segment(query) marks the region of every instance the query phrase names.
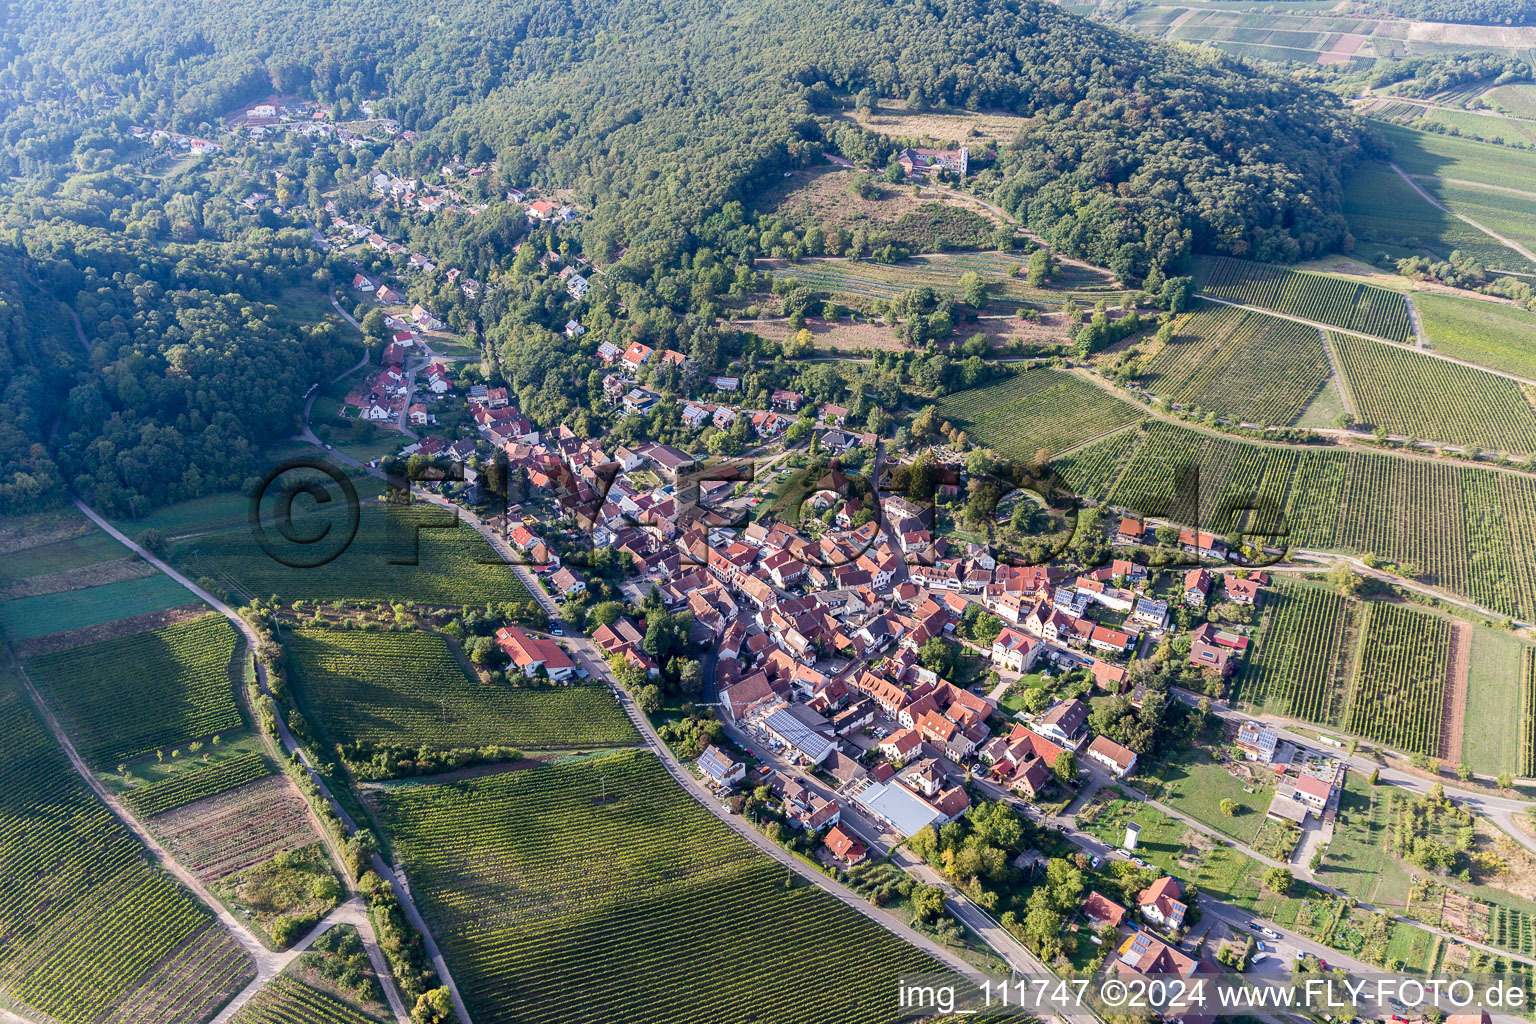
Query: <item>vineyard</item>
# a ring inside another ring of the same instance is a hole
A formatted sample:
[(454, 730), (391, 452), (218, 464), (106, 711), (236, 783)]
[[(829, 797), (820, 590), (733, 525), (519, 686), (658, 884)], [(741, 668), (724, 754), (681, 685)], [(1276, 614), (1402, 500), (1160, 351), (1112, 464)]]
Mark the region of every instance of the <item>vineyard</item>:
[(1363, 423), (1384, 427), (1394, 434), (1522, 453), (1536, 452), (1536, 418), (1517, 381), (1427, 355), (1412, 349), (1390, 346), (1348, 335), (1330, 333), (1330, 341), (1341, 358), (1342, 369)]
[(142, 818), (160, 814), (204, 798), (222, 793), (267, 776), (270, 772), (263, 757), (254, 753), (248, 753), (206, 765), (188, 768), (167, 779), (127, 792), (124, 799), (136, 815)]
[(284, 975), (279, 975), (264, 986), (231, 1018), (230, 1024), (378, 1024), (375, 1020), (344, 1002)]
[(0, 686), (0, 876), (5, 882), (0, 891), (0, 995), (26, 1004), (62, 1024), (94, 1024), (136, 1007), (137, 1019), (191, 1024), (203, 1020), (255, 975), (253, 966), (208, 910), (147, 860), (145, 850), (80, 781), (60, 749), (51, 742), (26, 700), (8, 686)]
[(1526, 647), (1522, 651), (1520, 729), (1521, 742), (1519, 775), (1527, 778), (1536, 776), (1536, 648)]
[(481, 683), (466, 676), (443, 635), (417, 632), (371, 632), (306, 628), (290, 630), (288, 646), (301, 696), (329, 737), (343, 746), (385, 744), (446, 749), (498, 745), (532, 748), (563, 748), (638, 744), (638, 733), (606, 688), (599, 686), (524, 688)]
[(433, 606), (483, 605), (487, 602), (529, 601), (533, 599), (514, 572), (466, 522), (442, 529), (415, 527), (454, 522), (452, 512), (418, 503), (404, 507), (365, 501), (355, 539), (340, 556), (318, 571), (283, 566), (267, 554), (248, 527), (186, 540), (176, 550), (176, 560), (192, 576), (209, 576), (230, 592), (250, 597), (277, 594), (286, 599), (345, 599), (394, 602), (406, 599)]
[(194, 620), (41, 656), (28, 665), (29, 673), (59, 707), (84, 759), (100, 769), (241, 726), (242, 720), (235, 703), (230, 667), (239, 636), (223, 616), (209, 615)]
[(1270, 537), (1272, 546), (1370, 553), (1411, 571), (1413, 577), (1462, 595), (1503, 614), (1528, 620), (1536, 616), (1536, 478), (1521, 474), (1372, 452), (1265, 445), (1210, 435), (1165, 421), (1149, 421), (1138, 445), (1116, 436), (1061, 460), (1060, 468), (1068, 486), (1099, 498), (1092, 488), (1112, 487), (1106, 500), (1116, 507), (1225, 534), (1240, 526), (1252, 535)]
[(1317, 330), (1307, 325), (1233, 307), (1203, 304), (1198, 311), (1178, 321), (1173, 338), (1149, 361), (1140, 383), (1148, 390), (1181, 406), (1213, 411), (1236, 422), (1266, 425), (1286, 425), (1294, 422), (1330, 376), (1329, 362)]
[(1375, 603), (1367, 605), (1358, 672), (1345, 727), (1351, 732), (1409, 752), (1437, 756), (1441, 755), (1441, 726), (1447, 675), (1447, 659), (1452, 627), (1444, 618), (1397, 604)]
[(423, 911), (443, 947), (474, 1019), (482, 1024), (562, 1022), (649, 1024), (674, 1021), (753, 1020), (790, 1024), (877, 1022), (893, 1018), (892, 985), (901, 976), (937, 967), (934, 962), (818, 888), (790, 877), (673, 784), (654, 755), (630, 753), (443, 785), (390, 788), (380, 794), (382, 809)]
[(1266, 597), (1264, 626), (1256, 641), (1256, 650), (1245, 665), (1239, 688), (1244, 702), (1288, 717), (1326, 724), (1336, 724), (1343, 709), (1350, 667), (1351, 637), (1360, 607), (1337, 593), (1313, 587), (1283, 585), (1273, 588)]
[(1041, 367), (1020, 372), (991, 385), (952, 394), (937, 405), (941, 416), (966, 432), (974, 445), (993, 449), (1007, 458), (1030, 459), (1043, 447), (1053, 453), (1069, 449), (1112, 429), (1135, 422), (1142, 415), (1138, 409), (1101, 388), (1064, 371)]
[(1117, 432), (1106, 438), (1087, 445), (1053, 461), (1053, 467), (1059, 475), (1064, 486), (1074, 494), (1084, 498), (1103, 499), (1110, 493), (1121, 466), (1141, 437), (1137, 431), (1128, 429)]
[(304, 800), (284, 776), (273, 775), (155, 816), (147, 821), (148, 827), (180, 863), (208, 882), (268, 859), (281, 850), (293, 850), (320, 840), (311, 823)]
[(1406, 298), (1398, 292), (1341, 278), (1289, 270), (1283, 267), (1219, 257), (1202, 260), (1201, 291), (1213, 297), (1262, 307), (1316, 322), (1406, 343), (1414, 336)]

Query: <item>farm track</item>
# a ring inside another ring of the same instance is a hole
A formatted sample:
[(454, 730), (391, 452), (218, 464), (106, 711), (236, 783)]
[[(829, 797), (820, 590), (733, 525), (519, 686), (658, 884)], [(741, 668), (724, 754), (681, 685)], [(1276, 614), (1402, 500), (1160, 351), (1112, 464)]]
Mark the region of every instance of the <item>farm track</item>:
[[(1338, 389), (1342, 403), (1346, 412), (1358, 417), (1358, 409), (1350, 392), (1347, 381), (1341, 371), (1337, 354), (1328, 340), (1327, 331), (1319, 328), (1319, 333), (1325, 353), (1328, 359), (1331, 376), (1331, 381)], [(1412, 313), (1412, 306), (1410, 301), (1409, 306)], [(1417, 330), (1417, 318), (1415, 324)]]
[(1447, 657), (1447, 671), (1442, 728), (1442, 761), (1452, 765), (1459, 765), (1462, 761), (1463, 733), (1465, 722), (1471, 643), (1471, 627), (1464, 623), (1453, 623), (1451, 640)]
[(1519, 243), (1497, 233), (1469, 217), (1450, 209), (1430, 194), (1394, 162), (1389, 165), (1414, 191), (1438, 210), (1456, 218), (1488, 236), (1521, 256), (1531, 263), (1536, 264), (1536, 255)]
[[(122, 532), (77, 497), (72, 498), (76, 507), (109, 536), (126, 546), (228, 619), (242, 633), (252, 660), (259, 642), (254, 630), (234, 610)], [(286, 953), (273, 953), (242, 928), (233, 933), (243, 943), (248, 938), (262, 948), (256, 962), (259, 976), (208, 1024), (223, 1024), (292, 958), (287, 955), (304, 949), (350, 906), (362, 907), (355, 898), (329, 914), (314, 930)], [(462, 1024), (473, 1024), (440, 951), (401, 881), (377, 853), (372, 860), (373, 871), (390, 884), (413, 926), (421, 933), (426, 948), (444, 984), (448, 987)], [(409, 1024), (409, 1016), (380, 950), (368, 914), (360, 912), (359, 931), (398, 1024)], [(306, 771), (347, 829), (354, 833), (358, 826), (331, 793), (325, 779), (318, 772), (285, 723), (278, 718), (279, 738), (284, 751), (298, 756)], [(46, 723), (58, 734), (78, 772), (85, 766), (61, 732), (55, 719), (43, 708)], [(192, 888), (224, 918), (229, 914), (217, 901), (210, 899), (200, 885)], [(269, 695), (265, 666), (257, 662), (257, 683), (263, 693)], [(331, 850), (330, 840), (310, 807), (311, 819)], [(21, 675), (35, 703), (41, 700), (25, 673)], [(148, 842), (153, 842), (136, 822), (129, 827)], [(86, 772), (88, 783), (100, 792), (99, 783)], [(108, 803), (121, 818), (119, 809)]]
[[(1399, 347), (1411, 347), (1378, 336), (1322, 323), (1260, 307), (1223, 299), (1200, 293), (1201, 298), (1208, 301), (1293, 320), (1324, 330), (1345, 334), (1385, 345), (1393, 345)], [(1536, 380), (1494, 369), (1444, 354), (1431, 349), (1423, 349), (1424, 355), (1510, 379), (1522, 383), (1536, 386)]]

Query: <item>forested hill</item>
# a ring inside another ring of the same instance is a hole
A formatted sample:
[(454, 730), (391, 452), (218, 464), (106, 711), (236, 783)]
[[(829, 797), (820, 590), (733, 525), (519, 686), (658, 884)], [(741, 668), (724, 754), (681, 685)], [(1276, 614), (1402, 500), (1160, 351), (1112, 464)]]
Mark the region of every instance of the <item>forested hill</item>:
[[(379, 111), (423, 132), (417, 146), (423, 157), (490, 146), (510, 180), (576, 188), (596, 209), (587, 248), (599, 256), (649, 241), (658, 256), (686, 242), (690, 227), (731, 198), (749, 198), (755, 184), (826, 149), (867, 156), (875, 142), (831, 117), (858, 90), (925, 103), (1011, 110), (1039, 121), (999, 155), (997, 196), (1070, 252), (1110, 265), (1129, 279), (1173, 266), (1189, 247), (1276, 260), (1334, 248), (1345, 238), (1339, 179), (1359, 157), (1362, 131), (1332, 97), (1210, 53), (1132, 36), (1030, 0), (778, 0), (581, 0), (285, 2), (151, 3), (28, 0), (16, 5), (0, 44), (10, 65), (0, 83), (15, 102), (5, 121), (6, 147), (23, 173), (43, 171), (78, 153), (85, 113), (192, 127), (275, 89), (351, 104), (382, 93)], [(28, 75), (48, 82), (13, 90)]]

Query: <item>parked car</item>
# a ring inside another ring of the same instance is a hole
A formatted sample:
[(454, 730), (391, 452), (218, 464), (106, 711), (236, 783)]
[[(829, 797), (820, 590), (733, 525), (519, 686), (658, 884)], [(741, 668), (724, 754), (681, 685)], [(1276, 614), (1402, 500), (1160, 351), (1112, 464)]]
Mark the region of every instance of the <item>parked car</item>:
[(1250, 958), (1249, 965), (1255, 965), (1267, 961), (1269, 958), (1265, 953), (1256, 953)]
[(563, 628), (557, 624), (552, 624), (549, 628), (550, 633), (555, 636), (564, 636)]
[(1281, 935), (1277, 932), (1266, 927), (1261, 929), (1262, 934), (1271, 939), (1277, 940), (1281, 938)]
[(1093, 869), (1097, 869), (1102, 866), (1103, 861), (1101, 857), (1095, 855), (1090, 857), (1090, 867)]

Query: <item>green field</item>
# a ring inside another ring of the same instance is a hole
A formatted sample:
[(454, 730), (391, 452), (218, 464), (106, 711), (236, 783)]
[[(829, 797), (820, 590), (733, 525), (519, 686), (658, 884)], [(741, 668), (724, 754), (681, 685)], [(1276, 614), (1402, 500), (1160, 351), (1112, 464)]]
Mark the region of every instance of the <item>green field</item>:
[(1137, 421), (1143, 415), (1138, 408), (1091, 383), (1065, 371), (1042, 367), (1023, 371), (992, 384), (947, 396), (937, 405), (941, 416), (966, 432), (975, 446), (989, 448), (1010, 459), (1030, 459), (1042, 448), (1054, 453), (1070, 449), (1100, 434)]
[(896, 1016), (892, 985), (902, 975), (936, 968), (933, 961), (820, 889), (786, 873), (678, 788), (651, 753), (629, 753), (441, 785), (396, 786), (380, 792), (381, 809), (419, 906), (441, 945), (474, 1019), (481, 1024), (582, 1021), (586, 1024), (727, 1020), (801, 1024), (883, 1022)]
[(1091, 306), (1101, 298), (1118, 299), (1120, 293), (1111, 291), (1109, 275), (1073, 264), (1063, 265), (1057, 281), (1049, 288), (1032, 287), (1010, 273), (1027, 265), (1027, 257), (1004, 253), (982, 252), (917, 257), (897, 265), (839, 259), (823, 259), (771, 266), (774, 277), (802, 282), (812, 289), (855, 299), (892, 299), (922, 285), (961, 298), (960, 276), (973, 271), (988, 285), (992, 305), (1001, 308), (1017, 308), (1023, 305), (1059, 310), (1070, 294), (1082, 306)]
[(1379, 123), (1374, 126), (1393, 144), (1393, 160), (1408, 174), (1457, 179), (1524, 191), (1533, 191), (1531, 183), (1536, 180), (1536, 153), (1437, 133), (1425, 132), (1390, 124)]
[(175, 1019), (204, 1020), (254, 976), (254, 966), (208, 910), (148, 859), (144, 848), (82, 783), (16, 686), (5, 680), (0, 681), (0, 875), (6, 882), (0, 889), (0, 996), (28, 1006), (62, 1024), (94, 1024), (120, 1015), (145, 1020)]
[(199, 602), (197, 598), (169, 577), (159, 573), (155, 575), (82, 589), (16, 599), (0, 603), (0, 633), (12, 641), (32, 638)]
[(378, 632), (306, 628), (290, 630), (284, 635), (303, 702), (329, 737), (347, 748), (367, 749), (377, 745), (454, 748), (502, 745), (532, 750), (631, 745), (641, 738), (608, 689), (600, 685), (538, 688), (479, 683), (466, 675), (441, 634), (410, 632)]
[(1200, 259), (1196, 274), (1203, 294), (1219, 299), (1253, 305), (1309, 320), (1405, 343), (1412, 338), (1412, 325), (1406, 301), (1401, 293), (1340, 277), (1289, 270), (1283, 267), (1219, 257)]
[(377, 1024), (375, 1019), (330, 995), (283, 975), (279, 975), (264, 986), (231, 1018), (231, 1024)]
[(1264, 622), (1240, 674), (1240, 698), (1248, 705), (1288, 717), (1336, 725), (1344, 706), (1353, 650), (1352, 642), (1359, 606), (1334, 592), (1316, 587), (1280, 583), (1269, 590), (1264, 599)]
[(1514, 306), (1478, 299), (1425, 292), (1414, 294), (1413, 303), (1420, 316), (1429, 347), (1433, 350), (1486, 367), (1536, 380), (1536, 314)]
[(1484, 94), (1482, 98), (1489, 103), (1501, 108), (1516, 116), (1536, 118), (1536, 85), (1529, 83), (1512, 83), (1495, 87)]
[(1527, 651), (1534, 650), (1508, 633), (1475, 627), (1471, 646), (1465, 723), (1462, 739), (1462, 760), (1476, 771), (1489, 774), (1514, 773), (1520, 771), (1521, 729), (1522, 669)]
[[(1458, 250), (1476, 257), (1487, 266), (1520, 270), (1536, 270), (1525, 258), (1477, 229), (1429, 203), (1388, 166), (1369, 162), (1350, 175), (1344, 191), (1344, 211), (1357, 242), (1357, 251), (1369, 254), (1368, 246), (1384, 246), (1396, 257), (1406, 252), (1426, 251), (1441, 260)], [(1435, 183), (1427, 181), (1421, 186), (1427, 189)]]
[[(1246, 792), (1244, 785), (1200, 747), (1191, 747), (1175, 758), (1152, 766), (1146, 773), (1154, 782), (1147, 786), (1148, 795), (1179, 812), (1246, 845), (1251, 845), (1265, 821), (1265, 813), (1272, 794), (1265, 788), (1253, 793)], [(1237, 814), (1229, 816), (1222, 812), (1221, 806), (1224, 800), (1230, 800), (1240, 808)]]
[(0, 559), (0, 583), (9, 583), (19, 580), (57, 573), (127, 557), (131, 553), (106, 533), (94, 530), (80, 537), (68, 538), (6, 552)]
[(137, 816), (145, 818), (233, 789), (271, 774), (265, 758), (254, 752), (208, 764), (191, 767), (167, 779), (128, 791), (124, 798)]
[(212, 614), (190, 621), (40, 656), (27, 664), (29, 674), (57, 707), (83, 758), (96, 768), (109, 769), (114, 765), (240, 727), (243, 721), (235, 702), (230, 667), (240, 637), (232, 625), (220, 615)]
[[(364, 487), (358, 487), (363, 499), (355, 538), (338, 557), (318, 568), (295, 567), (279, 563), (260, 544), (249, 526), (182, 541), (173, 552), (180, 569), (195, 578), (207, 575), (232, 593), (264, 597), (275, 593), (286, 599), (394, 601), (410, 600), (429, 605), (453, 607), (499, 602), (533, 600), (512, 567), (501, 561), (486, 541), (465, 522), (455, 522), (453, 511), (417, 502), (406, 508), (368, 499)], [(340, 502), (334, 501), (311, 516), (331, 524), (340, 538), (346, 526)], [(283, 548), (279, 553), (308, 556), (308, 549)], [(319, 530), (300, 519), (295, 531)]]
[(1174, 336), (1147, 364), (1140, 382), (1147, 390), (1184, 407), (1213, 411), (1236, 422), (1266, 425), (1285, 425), (1293, 423), (1330, 377), (1327, 355), (1317, 329), (1299, 323), (1231, 307), (1203, 303), (1196, 312), (1179, 320)]
[(1407, 902), (1410, 879), (1401, 862), (1386, 850), (1392, 825), (1389, 805), (1395, 789), (1387, 786), (1373, 786), (1357, 772), (1348, 772), (1340, 800), (1338, 822), (1317, 877), (1319, 881), (1345, 891), (1364, 901), (1401, 909)]
[(1442, 755), (1442, 721), (1447, 670), (1447, 656), (1453, 627), (1443, 617), (1402, 605), (1387, 603), (1368, 603), (1358, 670), (1346, 719), (1349, 731), (1403, 750), (1437, 757)]
[(1521, 453), (1536, 452), (1536, 415), (1517, 381), (1427, 355), (1417, 350), (1370, 341), (1358, 337), (1330, 332), (1329, 340), (1338, 356), (1343, 374), (1363, 425), (1386, 427), (1392, 434)]

